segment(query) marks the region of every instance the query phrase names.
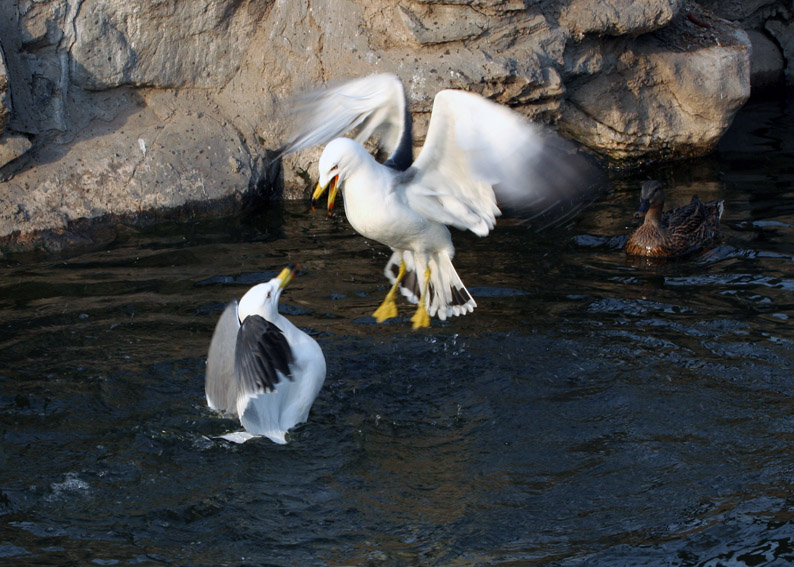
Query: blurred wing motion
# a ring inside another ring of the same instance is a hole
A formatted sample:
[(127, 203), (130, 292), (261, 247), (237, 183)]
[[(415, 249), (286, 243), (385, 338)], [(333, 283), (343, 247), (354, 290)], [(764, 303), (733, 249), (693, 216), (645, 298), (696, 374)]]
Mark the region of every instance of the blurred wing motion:
[(431, 219), (484, 236), (492, 229), (501, 207), (515, 215), (546, 225), (561, 221), (591, 202), (597, 194), (600, 171), (584, 154), (578, 152), (574, 144), (562, 138), (548, 128), (530, 123), (514, 111), (475, 94), (453, 90), (444, 90), (436, 95), (424, 147), (413, 166), (417, 173), (406, 191), (412, 207)]
[(291, 140), (281, 150), (280, 155), (323, 144), (357, 129), (355, 138), (361, 145), (374, 136), (378, 139), (380, 149), (389, 156), (389, 160), (403, 170), (410, 165), (412, 154), (411, 120), (408, 111), (403, 86), (399, 78), (391, 74), (378, 74), (350, 81), (337, 86), (300, 95), (291, 102), (291, 119), (296, 128)]

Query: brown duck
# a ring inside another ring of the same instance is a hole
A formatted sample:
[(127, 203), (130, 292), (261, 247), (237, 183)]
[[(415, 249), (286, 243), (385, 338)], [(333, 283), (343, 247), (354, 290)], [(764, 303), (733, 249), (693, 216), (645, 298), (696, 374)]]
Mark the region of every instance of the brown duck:
[(720, 218), (723, 212), (723, 201), (713, 201), (703, 202), (697, 196), (693, 196), (690, 204), (662, 213), (665, 198), (662, 184), (658, 181), (653, 180), (642, 183), (640, 207), (634, 217), (646, 216), (644, 222), (629, 238), (626, 245), (626, 254), (654, 257), (670, 257), (683, 255), (694, 251), (708, 244), (718, 235)]

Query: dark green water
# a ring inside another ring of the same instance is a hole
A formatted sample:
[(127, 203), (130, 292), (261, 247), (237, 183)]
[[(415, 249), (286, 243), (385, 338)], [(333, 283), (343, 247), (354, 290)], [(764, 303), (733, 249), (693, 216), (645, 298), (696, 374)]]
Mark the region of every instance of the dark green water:
[[(474, 313), (413, 334), (407, 319), (377, 326), (369, 316), (387, 291), (381, 273), (387, 250), (356, 235), (345, 222), (295, 203), (259, 219), (163, 225), (154, 230), (122, 232), (106, 249), (57, 259), (28, 256), (4, 261), (0, 280), (0, 565), (429, 565), (690, 566), (783, 565), (794, 558), (794, 167), (794, 106), (756, 102), (743, 111), (716, 156), (615, 177), (606, 193), (570, 226), (538, 234), (506, 222), (485, 239), (457, 232), (457, 269), (480, 305)], [(207, 410), (202, 392), (206, 349), (223, 304), (293, 261), (304, 271), (282, 295), (283, 310), (300, 326), (314, 333), (326, 353), (329, 376), (309, 419), (284, 447), (260, 438), (237, 447), (213, 437), (238, 427)], [(701, 256), (660, 265), (628, 260), (620, 249), (632, 227), (640, 182), (652, 176), (667, 182), (669, 204), (687, 202), (692, 194), (727, 201), (722, 241)]]

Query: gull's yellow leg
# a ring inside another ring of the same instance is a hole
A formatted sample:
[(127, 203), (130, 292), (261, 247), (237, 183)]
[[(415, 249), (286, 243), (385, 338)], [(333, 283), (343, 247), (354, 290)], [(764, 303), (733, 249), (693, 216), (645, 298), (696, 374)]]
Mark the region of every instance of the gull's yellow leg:
[(426, 298), (428, 291), (429, 283), (431, 272), (429, 266), (425, 270), (424, 286), (419, 300), (419, 304), (417, 309), (411, 320), (413, 324), (413, 330), (430, 326), (430, 318), (425, 307)]
[(397, 306), (394, 298), (399, 285), (405, 275), (406, 271), (405, 263), (401, 260), (399, 270), (395, 282), (387, 294), (383, 302), (373, 314), (379, 324), (390, 318), (396, 317), (398, 314)]

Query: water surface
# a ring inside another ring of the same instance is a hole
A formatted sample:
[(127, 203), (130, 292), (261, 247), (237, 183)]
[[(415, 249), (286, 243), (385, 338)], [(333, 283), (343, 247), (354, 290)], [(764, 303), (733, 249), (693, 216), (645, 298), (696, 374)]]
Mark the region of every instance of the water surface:
[[(369, 316), (387, 291), (381, 272), (388, 250), (356, 235), (339, 214), (333, 220), (299, 202), (260, 217), (162, 225), (152, 230), (123, 229), (107, 248), (60, 257), (27, 255), (3, 261), (0, 285), (0, 563), (19, 565), (676, 565), (685, 566), (782, 565), (794, 558), (794, 406), (791, 402), (794, 330), (794, 111), (784, 103), (754, 103), (742, 112), (716, 156), (616, 175), (605, 194), (570, 225), (538, 234), (505, 220), (487, 239), (456, 232), (456, 268), (479, 304), (475, 313), (411, 333), (409, 306), (400, 304), (402, 318), (379, 326)], [(282, 295), (282, 310), (321, 343), (328, 362), (328, 378), (307, 423), (294, 431), (285, 447), (261, 438), (239, 446), (215, 438), (238, 426), (207, 409), (202, 392), (206, 349), (223, 304), (294, 261), (303, 271)], [(670, 204), (686, 203), (692, 194), (726, 201), (722, 240), (702, 255), (664, 264), (628, 259), (621, 250), (632, 227), (640, 182), (652, 176), (667, 183)]]

